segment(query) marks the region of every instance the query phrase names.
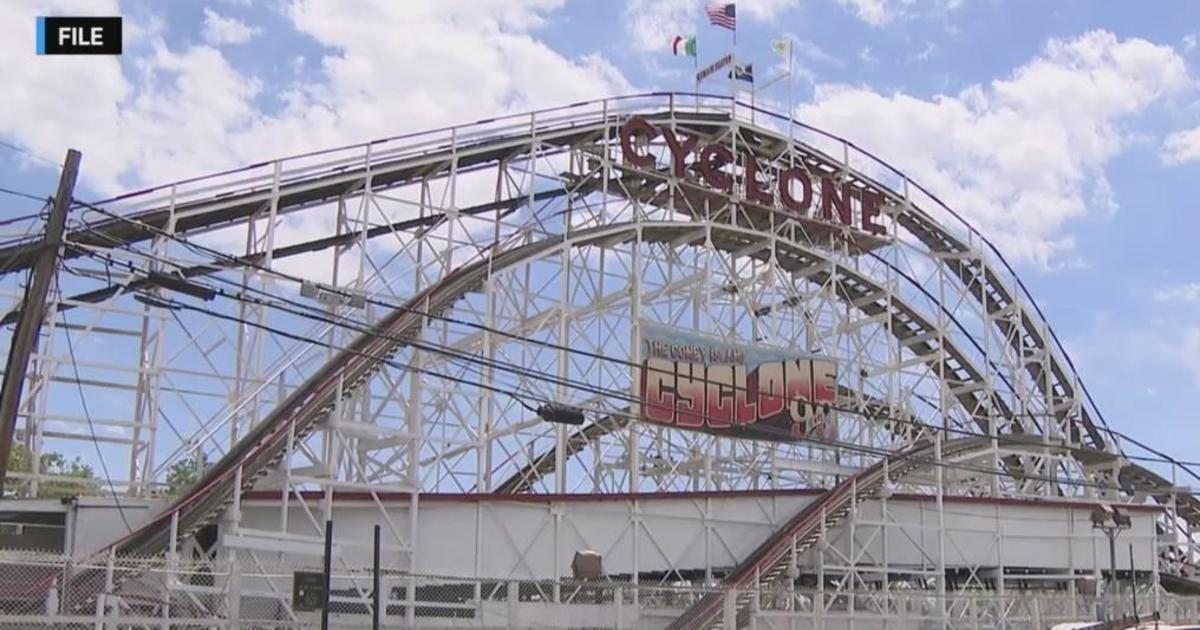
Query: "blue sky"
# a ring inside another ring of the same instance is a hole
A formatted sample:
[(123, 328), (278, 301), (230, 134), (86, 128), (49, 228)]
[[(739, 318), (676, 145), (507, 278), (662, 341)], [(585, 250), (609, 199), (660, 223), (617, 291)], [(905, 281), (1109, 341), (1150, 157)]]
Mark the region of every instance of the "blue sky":
[[(1200, 393), (1200, 270), (1193, 243), (1200, 226), (1195, 183), (1200, 172), (1200, 113), (1196, 80), (1200, 51), (1200, 3), (1014, 2), (955, 0), (740, 0), (738, 59), (754, 62), (761, 81), (780, 65), (768, 42), (786, 33), (797, 41), (797, 115), (876, 151), (926, 185), (995, 239), (1040, 301), (1110, 423), (1181, 457), (1200, 459), (1195, 407)], [(730, 36), (704, 22), (701, 0), (584, 0), (406, 1), (214, 0), (197, 2), (21, 1), (0, 4), (0, 71), (7, 95), (0, 102), (0, 139), (20, 150), (0, 146), (0, 186), (47, 195), (57, 178), (52, 164), (72, 145), (84, 151), (82, 195), (93, 198), (266, 158), (608, 94), (691, 87), (691, 62), (670, 56), (667, 43), (673, 34), (698, 35), (701, 65), (726, 51)], [(106, 14), (126, 17), (126, 54), (119, 59), (35, 57), (32, 18), (44, 14)], [(0, 217), (26, 213), (33, 203), (3, 196)], [(784, 102), (781, 90), (765, 96)]]

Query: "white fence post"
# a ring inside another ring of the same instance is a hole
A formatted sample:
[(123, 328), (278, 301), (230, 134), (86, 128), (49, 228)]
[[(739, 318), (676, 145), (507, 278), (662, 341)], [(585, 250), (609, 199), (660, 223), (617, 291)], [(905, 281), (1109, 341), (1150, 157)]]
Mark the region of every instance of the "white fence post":
[(616, 618), (614, 626), (616, 630), (623, 630), (623, 591), (621, 586), (617, 585), (614, 589), (613, 594), (614, 606)]
[(515, 580), (508, 583), (507, 596), (508, 605), (507, 608), (507, 627), (511, 630), (517, 629), (517, 624), (519, 597), (518, 584)]

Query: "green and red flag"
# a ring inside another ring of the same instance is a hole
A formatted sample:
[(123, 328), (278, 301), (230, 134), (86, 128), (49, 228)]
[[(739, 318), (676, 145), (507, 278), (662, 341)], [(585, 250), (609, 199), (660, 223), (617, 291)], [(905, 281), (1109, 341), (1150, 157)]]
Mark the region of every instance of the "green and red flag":
[(671, 45), (673, 55), (678, 56), (683, 55), (693, 57), (697, 56), (696, 37), (685, 37), (681, 35), (676, 35), (672, 38)]

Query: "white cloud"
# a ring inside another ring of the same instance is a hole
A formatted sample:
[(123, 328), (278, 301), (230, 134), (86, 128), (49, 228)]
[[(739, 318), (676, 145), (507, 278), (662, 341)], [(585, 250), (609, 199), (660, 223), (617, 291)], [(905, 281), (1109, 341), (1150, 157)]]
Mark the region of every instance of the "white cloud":
[[(639, 51), (668, 51), (671, 38), (676, 34), (692, 35), (701, 24), (708, 24), (703, 12), (707, 2), (699, 0), (625, 0), (624, 16), (625, 28), (635, 49)], [(798, 4), (799, 0), (740, 0), (737, 5), (739, 23), (745, 19), (768, 21), (776, 19)]]
[(262, 32), (260, 27), (252, 27), (237, 19), (223, 16), (207, 7), (204, 10), (204, 20), (203, 38), (209, 43), (214, 45), (227, 44), (238, 44), (247, 42)]
[(1181, 341), (1176, 354), (1177, 358), (1191, 373), (1196, 383), (1200, 385), (1200, 326), (1191, 326), (1181, 330)]
[(1187, 130), (1178, 131), (1168, 135), (1163, 144), (1163, 161), (1168, 164), (1181, 164), (1195, 160), (1200, 159), (1200, 126)]
[(1190, 52), (1196, 48), (1198, 42), (1197, 33), (1192, 33), (1185, 35), (1182, 39), (1183, 49), (1185, 53)]
[(1051, 40), (1039, 56), (1014, 71), (1009, 77), (966, 88), (957, 94), (923, 99), (900, 93), (881, 94), (867, 88), (843, 85), (817, 85), (814, 101), (797, 109), (801, 119), (839, 134), (885, 158), (953, 206), (999, 244), (1005, 253), (1019, 260), (1050, 264), (1058, 254), (1073, 247), (1073, 240), (1061, 232), (1066, 221), (1086, 214), (1085, 191), (1088, 184), (1097, 185), (1103, 202), (1103, 167), (1127, 142), (1119, 122), (1189, 84), (1184, 60), (1170, 48), (1137, 39), (1118, 40), (1113, 34), (1096, 30), (1069, 41)]
[(803, 39), (792, 37), (793, 49), (798, 56), (804, 58), (817, 62), (840, 66), (845, 64), (842, 60), (830, 54), (813, 42)]
[(1091, 205), (1102, 211), (1104, 215), (1110, 218), (1116, 214), (1119, 209), (1119, 204), (1116, 198), (1116, 194), (1112, 187), (1111, 183), (1105, 174), (1101, 172), (1096, 174), (1094, 178), (1091, 199)]
[(779, 17), (785, 12), (798, 4), (799, 0), (740, 0), (737, 5), (740, 17), (744, 16), (761, 21), (773, 20)]
[(912, 0), (837, 0), (839, 4), (848, 9), (852, 9), (858, 18), (869, 25), (878, 27), (888, 23), (903, 13), (906, 8), (912, 4)]
[(641, 51), (668, 51), (671, 37), (677, 34), (689, 35), (694, 32), (700, 9), (699, 3), (692, 0), (626, 0), (624, 14), (625, 26), (635, 49)]
[(1193, 282), (1185, 284), (1159, 288), (1154, 291), (1153, 295), (1154, 301), (1165, 302), (1200, 303), (1200, 282)]
[(1173, 375), (1186, 377), (1200, 390), (1200, 322), (1167, 314), (1151, 315), (1134, 323), (1115, 319), (1106, 314), (1098, 314), (1089, 325), (1066, 340), (1067, 348), (1085, 378), (1105, 378), (1121, 387), (1160, 386), (1163, 378)]
[[(633, 90), (620, 72), (598, 54), (570, 60), (543, 44), (534, 33), (561, 4), (561, 0), (500, 0), (484, 3), (465, 0), (430, 0), (358, 2), (354, 11), (316, 0), (297, 0), (287, 6), (285, 15), (297, 29), (330, 51), (312, 63), (319, 68), (319, 80), (269, 86), (284, 104), (267, 114), (257, 101), (265, 86), (231, 65), (219, 49), (204, 45), (177, 49), (164, 44), (160, 30), (141, 28), (143, 53), (127, 56), (125, 71), (115, 58), (34, 57), (32, 47), (18, 38), (0, 39), (0, 75), (6, 78), (6, 96), (0, 100), (0, 136), (55, 161), (69, 145), (83, 151), (82, 181), (104, 193), (201, 174), (263, 159), (386, 136)], [(0, 3), (0, 23), (33, 23), (33, 16), (48, 10), (120, 13), (117, 5), (61, 0), (53, 5)], [(79, 94), (87, 94), (88, 107), (78, 107)]]
[(920, 52), (915, 55), (915, 58), (920, 61), (925, 61), (931, 58), (938, 48), (936, 44), (932, 42), (926, 42), (925, 46)]

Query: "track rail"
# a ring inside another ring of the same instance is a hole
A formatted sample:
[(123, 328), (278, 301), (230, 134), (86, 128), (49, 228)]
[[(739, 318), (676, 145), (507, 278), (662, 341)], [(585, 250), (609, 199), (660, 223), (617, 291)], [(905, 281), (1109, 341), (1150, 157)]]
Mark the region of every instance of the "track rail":
[[(874, 498), (885, 483), (897, 481), (938, 455), (936, 442), (925, 439), (882, 460), (846, 479), (803, 508), (738, 565), (724, 581), (720, 591), (707, 594), (668, 626), (668, 630), (696, 630), (722, 627), (725, 603), (728, 593), (737, 591), (736, 610), (739, 621), (754, 599), (754, 590), (769, 586), (788, 578), (788, 570), (800, 555), (815, 546), (824, 530), (834, 527), (849, 514), (857, 502)], [(989, 447), (990, 440), (983, 438), (965, 438), (942, 443), (941, 457), (960, 455), (976, 449)]]

